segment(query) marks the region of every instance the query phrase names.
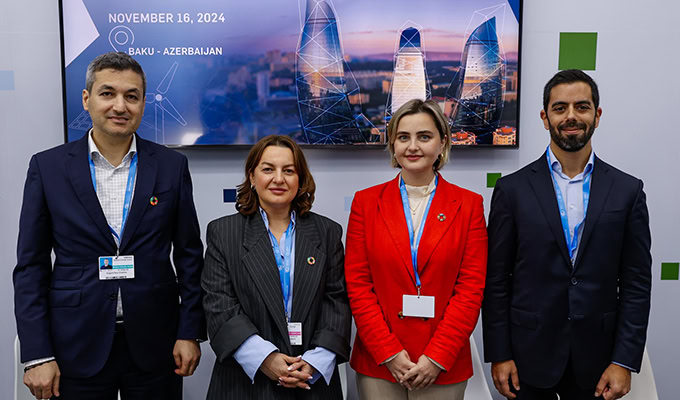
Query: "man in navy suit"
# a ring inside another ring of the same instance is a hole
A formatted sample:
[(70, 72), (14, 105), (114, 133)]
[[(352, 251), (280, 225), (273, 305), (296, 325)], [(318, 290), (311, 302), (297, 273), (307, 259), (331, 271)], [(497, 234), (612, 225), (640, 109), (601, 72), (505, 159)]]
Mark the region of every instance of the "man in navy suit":
[[(206, 337), (200, 285), (203, 247), (192, 195), (192, 187), (186, 159), (183, 155), (140, 138), (135, 134), (144, 113), (146, 80), (141, 66), (125, 53), (107, 53), (96, 58), (88, 67), (82, 105), (90, 114), (94, 126), (83, 138), (34, 155), (29, 164), (20, 219), (17, 265), (14, 270), (15, 310), (22, 360), (25, 364), (24, 382), (38, 400), (57, 396), (61, 399), (115, 399), (119, 389), (123, 399), (180, 399), (182, 395), (182, 376), (192, 375), (200, 359), (199, 341)], [(98, 268), (110, 257), (112, 268)]]
[(612, 399), (623, 397), (630, 389), (631, 372), (639, 372), (644, 351), (650, 306), (651, 267), (649, 218), (642, 181), (611, 166), (593, 154), (591, 139), (601, 117), (598, 88), (590, 76), (576, 69), (558, 72), (545, 86), (542, 120), (552, 139), (545, 153), (536, 161), (497, 182), (492, 198), (489, 222), (489, 258), (483, 312), (485, 360), (492, 363), (492, 377), (500, 394), (512, 399), (556, 399), (558, 394), (562, 400), (597, 398)]

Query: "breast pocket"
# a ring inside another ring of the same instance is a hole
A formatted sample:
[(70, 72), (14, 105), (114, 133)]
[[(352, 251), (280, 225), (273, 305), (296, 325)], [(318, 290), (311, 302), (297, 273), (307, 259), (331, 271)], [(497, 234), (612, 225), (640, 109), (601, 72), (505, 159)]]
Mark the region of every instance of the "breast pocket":
[(169, 187), (162, 188), (162, 186), (159, 190), (155, 190), (149, 200), (150, 208), (146, 211), (154, 211), (159, 212), (165, 209), (169, 206), (175, 203), (176, 197), (176, 192), (173, 187), (167, 188)]
[(599, 218), (599, 222), (604, 223), (624, 223), (627, 217), (627, 210), (622, 209), (620, 210), (611, 210), (603, 211)]
[(138, 228), (137, 233), (152, 232), (158, 229), (165, 230), (172, 222), (174, 218), (176, 204), (177, 191), (167, 187), (161, 191), (154, 191), (149, 199), (144, 200), (147, 202), (142, 222)]

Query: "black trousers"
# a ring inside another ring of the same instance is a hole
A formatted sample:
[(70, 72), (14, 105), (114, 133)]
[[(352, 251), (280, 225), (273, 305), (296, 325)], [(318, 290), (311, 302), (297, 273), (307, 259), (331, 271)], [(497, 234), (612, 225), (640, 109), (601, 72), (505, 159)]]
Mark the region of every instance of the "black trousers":
[(567, 365), (562, 377), (556, 386), (549, 388), (538, 388), (521, 381), (521, 371), (519, 371), (520, 375), (520, 391), (515, 391), (510, 383), (511, 391), (517, 395), (516, 400), (557, 400), (559, 395), (559, 400), (581, 400), (602, 399), (602, 397), (594, 397), (595, 387), (588, 389), (582, 389), (577, 383), (573, 371), (571, 359)]
[(151, 373), (143, 371), (136, 366), (130, 353), (122, 324), (117, 326), (111, 353), (103, 369), (93, 377), (87, 378), (74, 378), (61, 375), (59, 390), (61, 396), (52, 398), (52, 400), (117, 400), (118, 391), (120, 390), (121, 400), (182, 400), (182, 377), (176, 375), (171, 368), (165, 373)]

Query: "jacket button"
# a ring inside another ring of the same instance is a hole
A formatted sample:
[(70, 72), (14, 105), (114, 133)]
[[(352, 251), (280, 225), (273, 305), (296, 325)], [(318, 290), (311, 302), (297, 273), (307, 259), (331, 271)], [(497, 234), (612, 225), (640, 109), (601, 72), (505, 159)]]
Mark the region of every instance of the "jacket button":
[(116, 293), (111, 293), (109, 296), (110, 299), (112, 300), (116, 300), (117, 298), (117, 297)]
[(578, 280), (575, 278), (571, 278), (571, 284), (575, 286), (576, 285), (578, 284)]
[(404, 319), (404, 316), (402, 311), (400, 311), (398, 312), (398, 316), (400, 319)]

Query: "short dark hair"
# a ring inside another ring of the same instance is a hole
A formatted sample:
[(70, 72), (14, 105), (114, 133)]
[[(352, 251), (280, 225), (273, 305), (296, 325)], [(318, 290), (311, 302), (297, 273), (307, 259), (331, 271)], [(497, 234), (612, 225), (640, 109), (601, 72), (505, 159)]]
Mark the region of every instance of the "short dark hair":
[(438, 130), (441, 140), (444, 140), (444, 147), (441, 156), (434, 162), (433, 169), (436, 171), (440, 170), (448, 161), (451, 147), (451, 133), (449, 124), (440, 107), (435, 101), (430, 99), (425, 101), (418, 99), (412, 99), (403, 104), (393, 115), (389, 122), (387, 129), (388, 142), (387, 147), (388, 153), (390, 154), (392, 167), (397, 168), (401, 168), (395, 157), (394, 145), (400, 120), (405, 116), (424, 113), (430, 116)]
[(251, 215), (255, 213), (260, 205), (256, 190), (251, 186), (250, 178), (259, 163), (266, 148), (270, 146), (277, 146), (287, 148), (291, 150), (293, 155), (293, 162), (298, 176), (299, 190), (291, 204), (291, 210), (295, 210), (299, 216), (304, 216), (312, 207), (314, 199), (315, 188), (315, 183), (303, 153), (299, 145), (288, 136), (278, 135), (270, 135), (258, 141), (251, 149), (247, 157), (244, 170), (245, 173), (244, 182), (237, 186), (237, 198), (235, 206), (238, 212), (244, 215)]
[(86, 75), (86, 91), (91, 92), (94, 84), (96, 72), (106, 69), (111, 69), (119, 71), (131, 70), (136, 73), (142, 78), (143, 90), (143, 95), (146, 95), (146, 79), (145, 74), (140, 64), (130, 56), (123, 52), (109, 52), (98, 56), (88, 64)]
[(543, 103), (544, 111), (547, 112), (549, 106), (551, 90), (557, 85), (581, 82), (587, 83), (591, 89), (593, 103), (596, 109), (599, 107), (600, 100), (598, 87), (595, 81), (587, 74), (581, 70), (573, 69), (561, 71), (554, 75), (547, 83), (544, 88), (543, 97)]

